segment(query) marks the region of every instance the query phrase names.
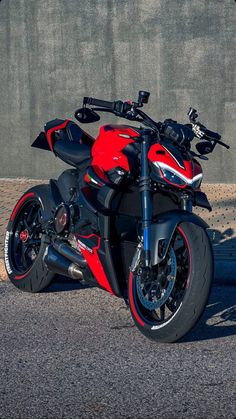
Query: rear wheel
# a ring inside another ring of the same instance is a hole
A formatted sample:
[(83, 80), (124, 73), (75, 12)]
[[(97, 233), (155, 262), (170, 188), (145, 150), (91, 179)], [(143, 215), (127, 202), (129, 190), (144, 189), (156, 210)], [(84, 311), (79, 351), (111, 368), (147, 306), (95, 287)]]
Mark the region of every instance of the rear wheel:
[(45, 216), (51, 214), (51, 205), (48, 185), (39, 185), (27, 191), (20, 199), (16, 205), (11, 215), (7, 228), (5, 243), (5, 265), (10, 280), (16, 287), (24, 291), (35, 292), (39, 292), (48, 286), (55, 275), (48, 271), (43, 262), (43, 255), (47, 247), (46, 238), (43, 227), (43, 223)]
[(179, 225), (176, 230), (168, 253), (165, 261), (151, 271), (144, 274), (139, 268), (136, 272), (130, 274), (129, 285), (129, 295), (131, 312), (134, 320), (137, 326), (142, 333), (149, 338), (161, 342), (175, 342), (188, 332), (195, 324), (205, 308), (208, 298), (213, 275), (213, 260), (211, 244), (205, 230), (194, 224), (185, 222)]

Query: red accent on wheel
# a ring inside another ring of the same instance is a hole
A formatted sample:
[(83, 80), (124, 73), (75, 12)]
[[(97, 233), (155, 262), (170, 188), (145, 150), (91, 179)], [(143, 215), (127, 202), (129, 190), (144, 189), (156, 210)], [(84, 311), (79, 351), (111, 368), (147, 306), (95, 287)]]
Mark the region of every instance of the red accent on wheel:
[(69, 120), (68, 119), (63, 122), (63, 123), (53, 127), (47, 131), (46, 135), (50, 149), (51, 149), (52, 152), (53, 150), (53, 143), (52, 136), (53, 132), (57, 131), (55, 130), (64, 129), (66, 127), (69, 122)]
[(132, 272), (130, 272), (129, 281), (129, 299), (131, 308), (134, 315), (134, 316), (141, 326), (144, 326), (145, 324), (138, 314), (134, 303), (133, 294), (133, 276)]
[(190, 247), (186, 234), (184, 232), (181, 227), (178, 226), (177, 228), (183, 237), (187, 246), (188, 250), (189, 258), (189, 270), (186, 286), (186, 288), (188, 288), (190, 283), (190, 279), (192, 268), (192, 261)]
[(27, 276), (30, 270), (30, 268), (27, 272), (21, 275), (15, 276), (14, 280), (15, 279), (19, 280), (22, 279)]
[(19, 200), (14, 209), (10, 218), (10, 221), (13, 221), (18, 210), (24, 201), (30, 197), (36, 196), (34, 195), (36, 194), (32, 192), (27, 194), (26, 194)]
[(20, 232), (20, 239), (21, 241), (26, 242), (28, 240), (29, 236), (28, 230), (24, 230)]

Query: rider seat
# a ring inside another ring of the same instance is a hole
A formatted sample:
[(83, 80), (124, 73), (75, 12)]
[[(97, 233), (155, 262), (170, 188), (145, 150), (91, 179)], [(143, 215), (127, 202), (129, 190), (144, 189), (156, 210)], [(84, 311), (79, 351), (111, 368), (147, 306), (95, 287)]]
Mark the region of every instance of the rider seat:
[(59, 128), (65, 121), (58, 120), (54, 120), (46, 124), (45, 129), (46, 132), (54, 127), (58, 127), (59, 129), (54, 132), (53, 135), (54, 142), (53, 149), (54, 153), (62, 160), (68, 164), (80, 168), (82, 165), (83, 167), (89, 164), (91, 157), (91, 148), (95, 140), (82, 130), (78, 125), (71, 121), (68, 122), (65, 128), (61, 129)]

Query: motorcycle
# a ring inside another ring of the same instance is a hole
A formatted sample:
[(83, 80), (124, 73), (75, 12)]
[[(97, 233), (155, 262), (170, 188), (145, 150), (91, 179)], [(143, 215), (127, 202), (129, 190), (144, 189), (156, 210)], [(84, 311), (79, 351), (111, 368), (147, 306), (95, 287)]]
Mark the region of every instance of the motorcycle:
[[(148, 102), (150, 92), (140, 91), (137, 101), (105, 101), (84, 96), (83, 107), (75, 111), (75, 118), (81, 123), (91, 123), (100, 120), (99, 112), (108, 112), (131, 121), (140, 123), (140, 127), (129, 125), (103, 125), (96, 140), (86, 133), (74, 121), (56, 119), (46, 123), (44, 131), (39, 134), (31, 146), (50, 151), (73, 168), (65, 170), (57, 180), (51, 179), (49, 184), (35, 186), (24, 193), (17, 203), (10, 217), (5, 240), (5, 265), (11, 282), (22, 291), (38, 292), (46, 288), (57, 274), (89, 283), (123, 299), (129, 307), (134, 321), (141, 333), (158, 342), (175, 342), (187, 333), (196, 323), (203, 311), (207, 302), (213, 275), (213, 260), (211, 244), (206, 231), (208, 224), (192, 212), (192, 207), (197, 206), (212, 210), (207, 198), (200, 188), (203, 175), (201, 166), (197, 158), (207, 159), (206, 155), (213, 152), (216, 144), (229, 148), (221, 139), (220, 135), (209, 130), (197, 120), (197, 111), (191, 107), (188, 113), (189, 124), (180, 124), (170, 119), (157, 123), (140, 109)], [(201, 139), (196, 145), (196, 151), (190, 150), (194, 137)]]

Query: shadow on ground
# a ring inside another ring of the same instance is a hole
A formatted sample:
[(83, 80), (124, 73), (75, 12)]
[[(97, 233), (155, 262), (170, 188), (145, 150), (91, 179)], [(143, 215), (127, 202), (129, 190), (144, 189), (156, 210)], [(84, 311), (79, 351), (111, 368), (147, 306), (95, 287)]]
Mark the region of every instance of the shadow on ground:
[(92, 288), (92, 286), (87, 284), (83, 281), (81, 281), (65, 278), (67, 277), (60, 276), (58, 275), (48, 287), (44, 292), (48, 293), (63, 292), (77, 290), (89, 288)]
[(213, 287), (210, 297), (209, 302), (201, 318), (196, 325), (180, 342), (190, 342), (204, 340), (215, 339), (230, 336), (236, 335), (236, 316), (235, 293), (235, 287)]
[[(213, 339), (236, 335), (236, 316), (235, 293), (235, 287), (221, 286), (223, 287), (213, 287), (208, 304), (201, 318), (193, 329), (183, 338), (179, 342), (190, 342)], [(46, 292), (64, 292), (89, 288), (93, 288), (90, 286), (76, 281), (65, 279), (67, 278), (59, 277), (47, 288)], [(100, 298), (104, 298), (103, 293)]]

